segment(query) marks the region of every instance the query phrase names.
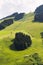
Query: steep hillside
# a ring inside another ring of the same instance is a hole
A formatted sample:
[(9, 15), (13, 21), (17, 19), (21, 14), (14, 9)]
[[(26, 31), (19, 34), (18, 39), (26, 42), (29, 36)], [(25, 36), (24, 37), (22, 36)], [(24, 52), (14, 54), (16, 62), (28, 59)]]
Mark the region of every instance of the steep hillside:
[[(43, 32), (43, 22), (37, 22), (39, 21), (35, 22), (34, 19), (34, 13), (30, 13), (28, 14), (24, 14), (23, 18), (22, 18), (18, 20), (12, 19), (13, 21), (13, 24), (10, 25), (5, 27), (3, 30), (0, 30), (0, 65), (43, 65), (43, 41), (41, 33)], [(11, 50), (10, 47), (11, 43), (12, 44), (14, 43), (10, 40), (13, 40), (15, 37), (15, 33), (18, 32), (22, 32), (31, 36), (32, 42), (32, 43), (31, 47), (28, 48), (22, 51)], [(8, 18), (5, 19), (6, 20), (11, 19), (10, 17)], [(3, 20), (0, 20), (0, 23), (2, 23), (4, 19)], [(36, 60), (35, 58), (36, 56)]]

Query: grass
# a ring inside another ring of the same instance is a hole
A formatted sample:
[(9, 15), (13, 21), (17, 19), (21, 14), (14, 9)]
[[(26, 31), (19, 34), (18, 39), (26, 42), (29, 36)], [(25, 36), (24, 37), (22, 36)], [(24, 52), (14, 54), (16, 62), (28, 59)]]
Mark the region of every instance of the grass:
[[(42, 60), (43, 63), (43, 44), (40, 33), (43, 32), (43, 23), (35, 22), (33, 22), (34, 16), (34, 15), (30, 13), (31, 14), (26, 14), (23, 19), (22, 19), (18, 21), (13, 21), (15, 22), (11, 25), (7, 27), (1, 31), (0, 32), (0, 65), (32, 65), (32, 63), (29, 59), (29, 57), (24, 58), (26, 54), (27, 55), (29, 56), (35, 53), (38, 53), (40, 57)], [(10, 45), (14, 43), (10, 41), (15, 37), (15, 33), (17, 32), (24, 32), (25, 34), (29, 34), (30, 35), (32, 40), (32, 44), (31, 47), (28, 48), (22, 51), (15, 51), (14, 49), (14, 51), (10, 49)], [(34, 60), (34, 62), (35, 62), (35, 61)]]

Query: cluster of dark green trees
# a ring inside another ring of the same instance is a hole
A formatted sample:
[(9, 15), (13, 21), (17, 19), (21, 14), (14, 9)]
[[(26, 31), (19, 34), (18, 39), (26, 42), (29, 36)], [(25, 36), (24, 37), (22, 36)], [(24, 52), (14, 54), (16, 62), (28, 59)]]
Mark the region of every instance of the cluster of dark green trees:
[[(26, 34), (20, 32), (15, 34), (15, 38), (13, 42), (13, 47), (15, 47), (16, 50), (23, 50), (31, 46), (32, 42), (31, 37), (28, 35), (24, 35)], [(13, 48), (13, 49), (14, 49), (15, 48)]]
[[(0, 30), (2, 30), (8, 26), (14, 23), (13, 22), (13, 21), (17, 21), (23, 18), (25, 13), (17, 13), (19, 12), (15, 13), (2, 19), (3, 20), (0, 24)], [(10, 18), (11, 17), (13, 18)]]
[(0, 23), (0, 30), (2, 30), (8, 26), (12, 24), (13, 24), (13, 19), (7, 19), (9, 20), (4, 20), (4, 21)]
[(34, 20), (39, 22), (43, 22), (43, 5), (39, 5), (41, 6), (37, 7), (34, 13), (35, 13)]

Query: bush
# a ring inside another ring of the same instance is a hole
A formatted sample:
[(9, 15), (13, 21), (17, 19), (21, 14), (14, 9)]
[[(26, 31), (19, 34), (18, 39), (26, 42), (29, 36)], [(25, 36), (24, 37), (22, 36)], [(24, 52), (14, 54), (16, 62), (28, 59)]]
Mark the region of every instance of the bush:
[(31, 56), (33, 57), (37, 64), (38, 65), (43, 65), (42, 59), (39, 57), (38, 53), (35, 53)]

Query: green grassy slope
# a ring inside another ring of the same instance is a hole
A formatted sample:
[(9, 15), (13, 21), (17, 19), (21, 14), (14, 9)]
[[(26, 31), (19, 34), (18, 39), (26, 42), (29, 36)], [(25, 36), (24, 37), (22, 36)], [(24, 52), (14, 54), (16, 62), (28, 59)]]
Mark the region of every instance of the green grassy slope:
[[(13, 21), (15, 22), (11, 25), (7, 27), (1, 31), (0, 32), (0, 65), (33, 65), (32, 62), (29, 61), (29, 54), (30, 55), (35, 54), (33, 53), (38, 53), (42, 60), (43, 63), (43, 44), (40, 33), (43, 32), (43, 23), (35, 22), (33, 22), (34, 18), (34, 14), (32, 13), (28, 14), (25, 14), (24, 18), (20, 20), (17, 21)], [(26, 34), (30, 34), (32, 39), (32, 43), (31, 47), (28, 48), (28, 49), (21, 51), (14, 51), (10, 50), (10, 45), (14, 43), (10, 41), (15, 37), (15, 33), (17, 32), (21, 32), (19, 31), (26, 33)], [(28, 55), (28, 57), (25, 58), (26, 55)], [(35, 64), (36, 62), (34, 59)], [(36, 64), (36, 65), (37, 65), (38, 64)]]

